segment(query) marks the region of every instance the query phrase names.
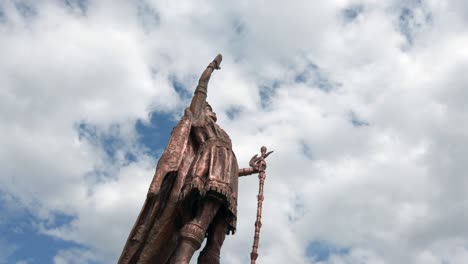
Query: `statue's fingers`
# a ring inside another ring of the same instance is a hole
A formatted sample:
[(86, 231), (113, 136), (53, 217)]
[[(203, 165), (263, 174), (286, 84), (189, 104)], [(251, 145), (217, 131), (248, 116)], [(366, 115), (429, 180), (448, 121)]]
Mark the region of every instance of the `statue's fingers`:
[(222, 56), (223, 55), (219, 54), (215, 57), (214, 61), (216, 64), (218, 69), (220, 69), (220, 65), (222, 60)]

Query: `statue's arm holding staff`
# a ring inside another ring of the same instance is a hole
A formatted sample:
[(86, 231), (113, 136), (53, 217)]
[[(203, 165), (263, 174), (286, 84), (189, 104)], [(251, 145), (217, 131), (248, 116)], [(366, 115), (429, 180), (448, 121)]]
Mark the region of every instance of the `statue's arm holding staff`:
[(270, 155), (273, 151), (266, 152), (266, 148), (262, 146), (262, 152), (260, 156), (256, 155), (252, 157), (249, 163), (250, 167), (249, 168), (245, 168), (239, 169), (239, 177), (246, 176), (258, 173), (262, 170), (263, 171), (265, 171), (266, 167), (266, 163), (265, 161), (266, 157)]

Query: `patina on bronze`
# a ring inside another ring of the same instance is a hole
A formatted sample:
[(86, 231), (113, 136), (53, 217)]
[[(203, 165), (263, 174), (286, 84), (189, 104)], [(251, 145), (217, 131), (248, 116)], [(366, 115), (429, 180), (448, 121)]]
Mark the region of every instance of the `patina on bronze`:
[(172, 132), (167, 146), (160, 158), (143, 207), (129, 236), (118, 262), (120, 264), (138, 263), (143, 264), (188, 264), (196, 250), (200, 248), (203, 241), (207, 237), (207, 243), (198, 258), (198, 263), (205, 264), (220, 263), (220, 250), (226, 234), (233, 234), (236, 229), (238, 182), (238, 177), (257, 173), (265, 169), (264, 159), (266, 157), (263, 152), (260, 160), (255, 155), (250, 162), (251, 168), (239, 169), (229, 136), (216, 122), (217, 118), (210, 105), (206, 102), (209, 80), (213, 71), (220, 69), (221, 55), (217, 55), (201, 75), (190, 105), (185, 111), (184, 115)]

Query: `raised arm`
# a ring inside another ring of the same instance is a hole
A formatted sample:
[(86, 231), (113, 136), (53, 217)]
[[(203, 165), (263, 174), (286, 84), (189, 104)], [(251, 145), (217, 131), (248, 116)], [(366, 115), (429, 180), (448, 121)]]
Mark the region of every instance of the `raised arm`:
[(198, 84), (196, 88), (190, 105), (190, 109), (194, 118), (198, 118), (202, 110), (207, 97), (207, 89), (209, 80), (213, 71), (220, 69), (220, 64), (222, 60), (221, 54), (218, 54), (215, 58), (207, 67), (200, 77)]

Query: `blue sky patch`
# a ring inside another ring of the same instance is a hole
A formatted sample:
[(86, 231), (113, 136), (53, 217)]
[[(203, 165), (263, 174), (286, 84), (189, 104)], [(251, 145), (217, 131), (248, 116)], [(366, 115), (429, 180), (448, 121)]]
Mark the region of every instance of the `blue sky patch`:
[(165, 113), (155, 112), (150, 113), (150, 120), (149, 124), (146, 124), (139, 119), (136, 124), (136, 129), (139, 136), (138, 141), (141, 145), (145, 147), (149, 155), (150, 155), (156, 158), (160, 155), (163, 149), (166, 145), (172, 131), (178, 121), (172, 115)]
[(78, 125), (78, 131), (79, 139), (81, 140), (85, 139), (94, 144), (102, 147), (102, 148), (106, 153), (108, 157), (112, 160), (116, 158), (116, 152), (124, 148), (125, 143), (123, 139), (120, 135), (120, 127), (117, 123), (110, 126), (109, 133), (104, 133), (98, 129), (95, 125), (89, 123), (83, 122)]
[(87, 0), (63, 0), (64, 4), (72, 11), (78, 11), (80, 14), (85, 15), (86, 15), (89, 7), (89, 1)]
[(227, 115), (229, 119), (233, 120), (234, 119), (240, 114), (241, 110), (239, 107), (233, 107), (229, 108), (226, 112), (226, 116)]
[(53, 214), (52, 215), (48, 221), (44, 223), (44, 226), (48, 229), (55, 228), (67, 225), (71, 223), (75, 218), (74, 216), (67, 215), (63, 213), (57, 212)]
[(358, 117), (355, 112), (351, 111), (349, 114), (349, 119), (353, 126), (356, 127), (370, 126), (370, 123), (359, 118)]
[(182, 100), (189, 100), (192, 98), (193, 94), (193, 93), (188, 91), (181, 81), (178, 80), (176, 76), (172, 76), (171, 78), (170, 76), (170, 80), (174, 89)]
[(412, 32), (413, 34), (412, 23), (414, 18), (413, 13), (414, 12), (410, 9), (405, 7), (401, 11), (399, 17), (399, 27), (400, 31), (405, 37), (407, 41), (410, 46), (413, 42), (413, 37)]
[(15, 263), (21, 260), (28, 260), (28, 263), (52, 263), (57, 251), (69, 248), (86, 248), (78, 244), (61, 240), (44, 234), (39, 233), (38, 225), (42, 224), (50, 227), (57, 226), (68, 223), (72, 218), (61, 214), (53, 216), (53, 220), (48, 223), (41, 221), (36, 218), (20, 205), (20, 203), (10, 196), (4, 193), (0, 192), (0, 210), (4, 216), (0, 217), (0, 231), (1, 235), (0, 245), (5, 243), (12, 249), (6, 257), (6, 262), (1, 262), (3, 260), (0, 258), (0, 263)]
[(318, 65), (310, 62), (307, 66), (294, 77), (294, 81), (297, 83), (304, 83), (310, 86), (314, 86), (327, 93), (342, 85), (340, 83), (330, 80), (326, 73), (321, 70)]
[(161, 20), (160, 15), (156, 9), (150, 4), (146, 1), (144, 0), (141, 0), (137, 1), (137, 16), (141, 25), (145, 31), (146, 32), (148, 33), (152, 31), (157, 28), (160, 24)]
[(333, 255), (344, 255), (349, 254), (350, 249), (348, 248), (342, 248), (335, 245), (329, 242), (321, 240), (314, 240), (308, 244), (306, 251), (306, 256), (316, 261), (326, 261)]
[(259, 91), (260, 95), (261, 105), (263, 109), (267, 108), (271, 103), (271, 98), (274, 96), (276, 89), (280, 87), (282, 83), (278, 80), (273, 81), (266, 84), (259, 85)]
[(346, 21), (346, 22), (350, 22), (356, 19), (364, 10), (364, 6), (362, 5), (352, 5), (342, 10), (342, 14)]
[[(410, 47), (414, 44), (417, 34), (426, 26), (431, 24), (433, 18), (431, 13), (424, 9), (423, 9), (421, 1), (416, 1), (411, 4), (411, 2), (400, 10), (398, 18), (398, 29), (401, 34), (405, 37), (406, 41), (406, 45), (402, 49), (406, 49)], [(417, 8), (420, 13), (415, 13)]]
[(35, 6), (33, 6), (30, 2), (26, 1), (15, 1), (15, 7), (17, 10), (21, 15), (23, 17), (27, 19), (32, 18), (37, 16), (38, 12)]
[(5, 23), (6, 21), (6, 17), (5, 12), (1, 4), (0, 5), (0, 23)]

